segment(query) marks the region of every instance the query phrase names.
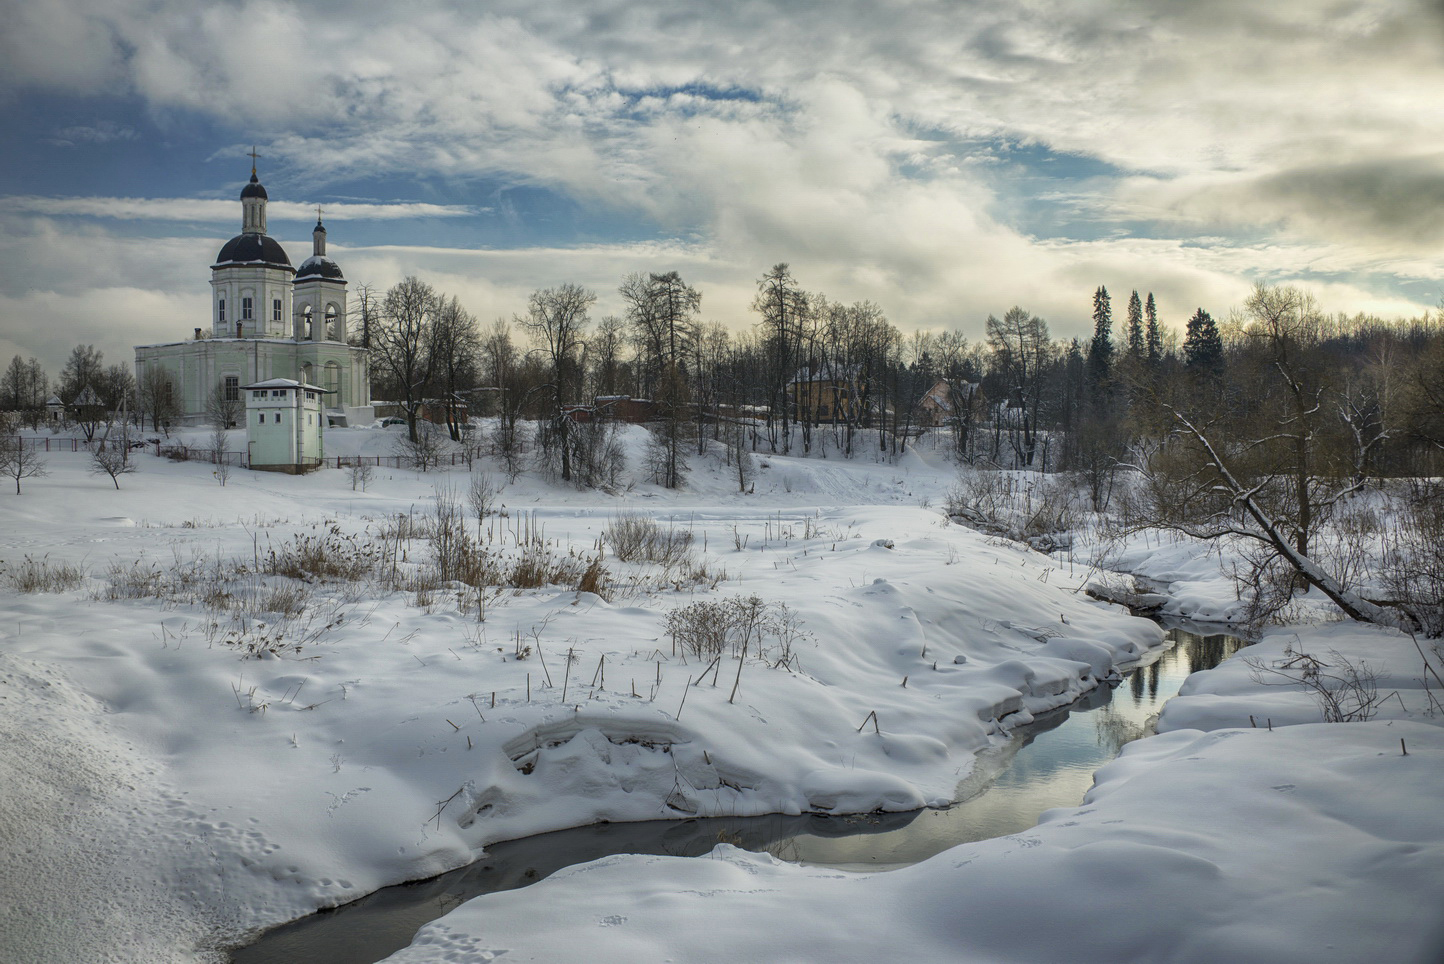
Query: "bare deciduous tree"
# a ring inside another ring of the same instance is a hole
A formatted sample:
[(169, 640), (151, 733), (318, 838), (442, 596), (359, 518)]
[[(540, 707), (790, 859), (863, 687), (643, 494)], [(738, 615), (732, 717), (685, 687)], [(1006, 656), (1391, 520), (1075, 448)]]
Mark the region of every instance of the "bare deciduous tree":
[(584, 342), (589, 310), (596, 300), (595, 293), (574, 284), (566, 284), (556, 288), (538, 290), (530, 296), (528, 315), (516, 321), (532, 335), (549, 362), (552, 402), (549, 420), (540, 437), (546, 454), (556, 463), (562, 480), (572, 482), (571, 421), (564, 411), (570, 396), (580, 388), (581, 369), (579, 355)]
[(108, 476), (112, 481), (117, 491), (120, 487), (118, 482), (120, 475), (133, 473), (135, 468), (127, 438), (123, 436), (120, 440), (102, 440), (96, 445), (91, 458), (91, 474)]
[(0, 426), (0, 473), (15, 480), (17, 496), (22, 493), (21, 483), (24, 478), (44, 477), (48, 474), (45, 461), (41, 455), (39, 449), (14, 433), (14, 426)]
[(1034, 467), (1039, 441), (1039, 419), (1043, 396), (1043, 371), (1053, 353), (1047, 322), (1015, 305), (1000, 320), (990, 315), (985, 323), (995, 371), (1003, 378), (1007, 393), (1005, 417), (1016, 459), (1021, 466)]
[(153, 431), (168, 431), (170, 420), (180, 415), (176, 387), (169, 371), (157, 365), (150, 365), (145, 369), (138, 386), (139, 409), (141, 413), (150, 415)]
[(431, 329), (441, 301), (432, 287), (413, 276), (409, 276), (386, 292), (377, 321), (370, 334), (372, 356), (377, 367), (389, 380), (406, 419), (409, 439), (414, 443), (418, 438), (417, 419), (432, 377), (434, 360)]
[(475, 317), (465, 310), (453, 296), (449, 301), (439, 301), (430, 333), (431, 351), (434, 362), (434, 387), (444, 398), (448, 432), (453, 441), (462, 441), (462, 427), (468, 409), (461, 404), (465, 392), (475, 385), (481, 347), (481, 339)]

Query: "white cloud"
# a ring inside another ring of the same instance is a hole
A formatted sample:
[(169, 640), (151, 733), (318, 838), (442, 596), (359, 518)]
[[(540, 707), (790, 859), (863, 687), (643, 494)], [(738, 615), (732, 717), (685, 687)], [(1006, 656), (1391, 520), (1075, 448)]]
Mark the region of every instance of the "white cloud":
[(138, 139), (140, 135), (134, 128), (118, 124), (113, 121), (102, 119), (90, 125), (76, 125), (59, 129), (46, 139), (48, 143), (58, 146), (73, 147), (83, 144), (106, 144), (119, 141), (132, 141)]
[[(803, 285), (844, 300), (875, 299), (900, 325), (981, 327), (981, 318), (1017, 302), (1049, 317), (1057, 334), (1085, 334), (1092, 288), (1155, 290), (1163, 304), (1226, 310), (1256, 277), (1329, 285), (1330, 309), (1409, 313), (1422, 307), (1385, 289), (1396, 278), (1438, 279), (1435, 235), (1387, 230), (1390, 216), (1408, 202), (1408, 186), (1381, 199), (1353, 189), (1348, 212), (1319, 205), (1332, 184), (1365, 185), (1378, 157), (1444, 157), (1444, 135), (1431, 120), (1441, 81), (1439, 8), (1410, 1), (1255, 3), (1248, 0), (1197, 0), (1188, 4), (1048, 2), (919, 4), (837, 0), (824, 21), (813, 3), (641, 5), (620, 0), (568, 4), (499, 0), (484, 10), (441, 0), (295, 3), (259, 0), (203, 9), (182, 0), (51, 0), (48, 17), (20, 15), (6, 32), (0, 74), (9, 89), (128, 90), (161, 119), (198, 112), (225, 126), (264, 130), (262, 152), (322, 194), (326, 183), (377, 174), (538, 184), (597, 211), (648, 219), (684, 246), (610, 245), (503, 252), (370, 248), (347, 252), (347, 276), (386, 285), (415, 270), (475, 302), (477, 314), (513, 314), (530, 289), (575, 280), (607, 294), (626, 271), (676, 268), (705, 289), (704, 305), (720, 319), (745, 325), (753, 280), (775, 261), (789, 261)], [(1070, 206), (1042, 208), (1116, 228), (1136, 219), (1152, 222), (1159, 239), (1035, 240), (1020, 233), (993, 188), (1007, 170), (977, 162), (998, 141), (1098, 159), (1126, 172), (1059, 184)], [(233, 201), (10, 198), (10, 208), (34, 216), (234, 222)], [(458, 216), (473, 207), (327, 205), (327, 219)], [(208, 242), (185, 242), (200, 251), (184, 279), (121, 253), (160, 292), (203, 285)], [(118, 273), (90, 258), (76, 267), (86, 286)], [(273, 217), (310, 217), (306, 203), (273, 204)], [(81, 225), (26, 228), (82, 239)], [(1330, 165), (1360, 177), (1300, 176)], [(5, 291), (34, 286), (13, 266)], [(124, 248), (113, 236), (99, 250)]]
[[(239, 216), (239, 204), (234, 200), (170, 198), (66, 197), (11, 196), (0, 200), (9, 211), (24, 214), (133, 220), (219, 222), (235, 221)], [(325, 219), (337, 221), (362, 220), (387, 220), (475, 216), (485, 210), (469, 206), (397, 201), (381, 203), (333, 202), (322, 205)], [(267, 204), (268, 218), (278, 220), (308, 220), (316, 216), (316, 205), (305, 202), (274, 201)]]

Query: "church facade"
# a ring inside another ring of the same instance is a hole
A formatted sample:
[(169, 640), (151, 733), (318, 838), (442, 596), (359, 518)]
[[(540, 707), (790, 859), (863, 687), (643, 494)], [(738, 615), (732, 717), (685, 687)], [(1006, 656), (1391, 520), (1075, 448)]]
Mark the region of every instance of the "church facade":
[(195, 328), (191, 339), (135, 347), (136, 379), (142, 390), (164, 377), (174, 410), (173, 425), (205, 425), (218, 409), (244, 415), (245, 404), (242, 386), (284, 377), (326, 389), (326, 416), (333, 425), (364, 424), (373, 420), (367, 349), (348, 343), (347, 283), (338, 264), (326, 256), (326, 230), (319, 217), (313, 232), (313, 253), (295, 268), (281, 245), (266, 233), (267, 194), (253, 167), (250, 182), (241, 190), (242, 232), (223, 245), (212, 267), (210, 324)]

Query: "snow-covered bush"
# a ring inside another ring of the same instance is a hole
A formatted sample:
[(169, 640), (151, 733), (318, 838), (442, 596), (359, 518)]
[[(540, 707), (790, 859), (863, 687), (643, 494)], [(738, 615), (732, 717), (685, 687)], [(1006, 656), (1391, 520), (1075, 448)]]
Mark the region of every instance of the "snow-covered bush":
[(1066, 474), (1021, 474), (963, 466), (945, 500), (945, 510), (950, 518), (981, 531), (1032, 544), (1044, 551), (1050, 551), (1066, 543), (1065, 536), (1081, 524), (1084, 512), (1075, 480)]
[(1392, 532), (1385, 535), (1382, 581), (1389, 596), (1417, 619), (1424, 636), (1444, 637), (1444, 484), (1436, 480), (1418, 480), (1411, 483), (1402, 499), (1398, 518)]
[(702, 599), (672, 611), (667, 616), (667, 631), (673, 642), (673, 650), (699, 659), (714, 660), (724, 655), (743, 658), (749, 655), (780, 665), (790, 665), (794, 657), (792, 646), (805, 634), (795, 613), (784, 603), (769, 603), (754, 594), (713, 600)]

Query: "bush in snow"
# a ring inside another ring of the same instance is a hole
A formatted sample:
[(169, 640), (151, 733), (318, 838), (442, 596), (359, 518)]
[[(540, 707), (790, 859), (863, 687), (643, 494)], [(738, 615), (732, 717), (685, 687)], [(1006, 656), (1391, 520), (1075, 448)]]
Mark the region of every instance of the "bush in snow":
[(21, 563), (10, 566), (0, 565), (0, 577), (15, 591), (24, 593), (61, 592), (77, 588), (85, 580), (85, 572), (83, 568), (65, 563), (50, 563), (44, 558), (36, 560), (27, 555)]
[[(791, 668), (794, 657), (792, 647), (805, 634), (795, 613), (783, 603), (768, 603), (754, 594), (715, 600), (699, 600), (668, 613), (667, 630), (673, 641), (673, 650), (701, 659), (714, 660), (724, 655), (742, 658), (749, 654), (779, 666)], [(769, 638), (774, 646), (766, 645)]]
[(636, 512), (624, 511), (613, 517), (604, 532), (604, 540), (618, 559), (625, 562), (644, 561), (656, 563), (666, 568), (678, 566), (689, 560), (693, 537), (691, 532), (670, 527), (663, 528), (651, 517)]
[(1403, 499), (1394, 530), (1385, 536), (1382, 581), (1388, 595), (1416, 618), (1423, 634), (1435, 638), (1444, 636), (1444, 484), (1436, 480), (1417, 480), (1410, 484)]

